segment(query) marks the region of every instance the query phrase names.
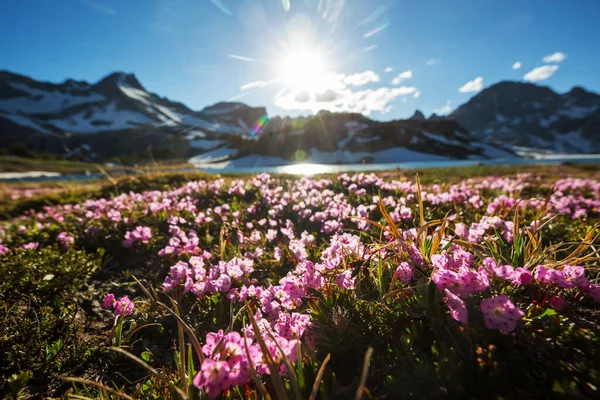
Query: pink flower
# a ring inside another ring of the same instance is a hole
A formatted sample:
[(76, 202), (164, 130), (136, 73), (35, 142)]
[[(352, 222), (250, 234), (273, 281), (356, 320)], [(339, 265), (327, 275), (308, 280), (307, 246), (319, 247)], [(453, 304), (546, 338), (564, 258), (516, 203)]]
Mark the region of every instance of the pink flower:
[(345, 289), (350, 290), (354, 290), (355, 277), (354, 279), (352, 276), (352, 271), (348, 270), (336, 276), (335, 280), (337, 285)]
[(107, 308), (112, 307), (115, 301), (115, 296), (111, 293), (107, 293), (104, 301), (102, 305), (103, 308)]
[(570, 287), (576, 286), (582, 289), (586, 289), (589, 285), (589, 281), (585, 276), (585, 271), (584, 267), (579, 266), (575, 266), (565, 265), (563, 269), (564, 276), (566, 280)]
[(464, 302), (461, 298), (451, 292), (447, 289), (444, 290), (446, 296), (442, 299), (446, 304), (450, 310), (450, 314), (452, 318), (466, 325), (468, 322), (468, 312)]
[(413, 274), (413, 270), (411, 265), (407, 262), (402, 262), (398, 267), (395, 272), (395, 273), (397, 277), (401, 282), (406, 283), (410, 282), (412, 280)]
[(600, 302), (600, 286), (596, 284), (590, 284), (587, 290), (589, 290), (588, 291), (590, 295), (595, 301)]
[(506, 265), (498, 266), (496, 262), (493, 258), (488, 257), (484, 260), (484, 264), (488, 271), (493, 274), (499, 278), (507, 280), (511, 278), (514, 272), (514, 268), (510, 265)]
[(206, 336), (206, 344), (202, 347), (202, 351), (206, 357), (211, 357), (217, 345), (223, 337), (224, 335), (223, 330), (219, 330), (219, 331), (215, 333), (213, 332), (209, 332)]
[(511, 279), (513, 284), (527, 285), (531, 283), (533, 280), (533, 276), (530, 271), (525, 268), (521, 267), (520, 267), (516, 269), (512, 275)]
[(123, 244), (123, 246), (127, 248), (131, 248), (137, 241), (141, 241), (146, 244), (152, 237), (152, 233), (149, 227), (142, 226), (138, 226), (132, 231), (126, 232)]
[(74, 243), (75, 239), (73, 236), (69, 236), (67, 232), (62, 232), (57, 236), (57, 240), (61, 243), (62, 250), (67, 251), (72, 244)]
[(277, 247), (275, 247), (274, 250), (274, 256), (275, 260), (280, 261), (282, 261), (281, 260), (283, 256), (283, 251), (281, 248)]
[(496, 329), (505, 332), (510, 332), (514, 330), (517, 322), (521, 319), (524, 314), (524, 312), (517, 308), (506, 295), (500, 295), (493, 298), (483, 300), (480, 306), (483, 313), (486, 327), (490, 329)]
[(567, 307), (568, 304), (565, 300), (558, 296), (552, 296), (554, 297), (550, 298), (549, 303), (552, 308), (556, 310), (561, 310)]
[(455, 234), (461, 238), (467, 238), (468, 236), (469, 231), (467, 226), (463, 223), (456, 223), (455, 226)]
[(115, 315), (119, 316), (122, 315), (131, 315), (133, 312), (135, 307), (135, 303), (132, 301), (126, 296), (124, 296), (119, 299), (113, 303), (113, 306), (115, 310)]
[(534, 273), (534, 277), (536, 281), (542, 284), (551, 284), (552, 282), (552, 278), (550, 273), (548, 268), (542, 265), (540, 265), (535, 268)]
[(230, 381), (229, 377), (230, 369), (229, 363), (225, 361), (215, 361), (207, 357), (202, 364), (201, 369), (193, 380), (195, 386), (204, 390), (210, 398), (216, 398), (230, 385), (229, 381)]
[(34, 250), (38, 248), (39, 247), (39, 243), (37, 242), (30, 242), (21, 246), (20, 248), (26, 250)]
[(567, 281), (563, 271), (556, 270), (548, 267), (547, 271), (547, 275), (552, 283), (560, 288), (561, 288), (565, 289), (573, 287), (571, 283)]

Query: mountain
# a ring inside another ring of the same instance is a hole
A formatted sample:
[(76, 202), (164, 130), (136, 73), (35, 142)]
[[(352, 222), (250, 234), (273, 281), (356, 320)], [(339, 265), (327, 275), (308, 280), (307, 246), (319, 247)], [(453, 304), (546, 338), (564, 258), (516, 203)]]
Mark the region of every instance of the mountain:
[(410, 119), (383, 122), (372, 120), (360, 114), (320, 112), (310, 117), (267, 117), (266, 109), (235, 102), (221, 102), (196, 112), (185, 105), (149, 92), (134, 75), (121, 72), (112, 73), (95, 83), (71, 80), (57, 84), (37, 81), (25, 76), (3, 71), (0, 75), (0, 148), (20, 144), (38, 150), (57, 154), (106, 160), (110, 159), (189, 158), (198, 163), (235, 162), (242, 164), (302, 162), (340, 163), (383, 162), (511, 157), (530, 148), (567, 153), (600, 152), (600, 96), (577, 87), (565, 94), (559, 94), (546, 87), (526, 83), (501, 82), (482, 91), (447, 117), (433, 115), (427, 118), (418, 109)]
[(412, 120), (425, 120), (425, 116), (420, 110), (416, 110), (414, 114), (409, 118)]
[(4, 71), (0, 73), (0, 108), (4, 119), (39, 133), (60, 133), (87, 134), (155, 126), (180, 126), (200, 128), (208, 132), (244, 134), (251, 132), (248, 126), (255, 122), (258, 116), (267, 114), (265, 108), (252, 108), (240, 103), (222, 103), (198, 112), (193, 111), (184, 105), (150, 93), (144, 88), (133, 74), (114, 73), (93, 84), (82, 81), (68, 80), (60, 84), (38, 82), (27, 77)]
[(491, 143), (509, 144), (518, 150), (525, 150), (529, 148), (546, 150), (562, 153), (600, 153), (600, 95), (587, 91), (580, 87), (575, 87), (567, 93), (559, 94), (547, 87), (526, 83), (504, 81), (483, 90), (453, 112), (448, 116), (470, 131), (473, 136)]
[(474, 140), (468, 132), (454, 121), (446, 119), (437, 121), (421, 120), (399, 120), (386, 122), (374, 121), (360, 114), (350, 113), (333, 113), (321, 110), (316, 116), (299, 119), (291, 118), (275, 118), (270, 120), (262, 134), (249, 138), (238, 137), (229, 141), (228, 146), (196, 156), (193, 161), (197, 163), (224, 161), (233, 158), (243, 159), (233, 164), (246, 166), (245, 162), (250, 163), (280, 163), (284, 160), (298, 162), (335, 163), (389, 162), (460, 159), (470, 158), (475, 159), (505, 157), (515, 157), (511, 150), (488, 145)]

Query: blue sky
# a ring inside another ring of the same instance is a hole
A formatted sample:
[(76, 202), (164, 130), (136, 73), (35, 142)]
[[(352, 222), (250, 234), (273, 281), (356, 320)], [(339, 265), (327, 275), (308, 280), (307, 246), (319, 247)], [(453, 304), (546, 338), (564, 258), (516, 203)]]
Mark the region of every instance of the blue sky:
[[(270, 116), (309, 114), (320, 108), (342, 111), (357, 111), (382, 120), (409, 117), (417, 108), (426, 113), (445, 112), (465, 102), (479, 90), (502, 80), (532, 80), (564, 93), (576, 84), (600, 93), (599, 0), (502, 0), (410, 0), (10, 0), (3, 0), (0, 4), (0, 68), (28, 75), (36, 79), (58, 82), (71, 78), (94, 82), (114, 70), (133, 72), (148, 90), (198, 109), (219, 101), (234, 99), (255, 106), (266, 106)], [(519, 69), (512, 69), (516, 62), (522, 63)]]

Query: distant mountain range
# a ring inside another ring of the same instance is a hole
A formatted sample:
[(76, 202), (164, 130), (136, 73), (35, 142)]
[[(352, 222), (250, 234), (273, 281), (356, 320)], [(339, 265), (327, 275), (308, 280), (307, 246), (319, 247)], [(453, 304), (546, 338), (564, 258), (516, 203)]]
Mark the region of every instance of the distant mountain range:
[(480, 92), (465, 104), (459, 107), (448, 116), (470, 131), (473, 136), (493, 142), (501, 142), (509, 144), (518, 149), (523, 147), (549, 150), (561, 153), (600, 153), (600, 96), (579, 87), (575, 87), (567, 93), (561, 95), (546, 87), (527, 83), (509, 82), (500, 82)]
[(76, 157), (100, 159), (188, 158), (197, 163), (229, 163), (246, 166), (299, 162), (344, 163), (367, 162), (391, 162), (450, 159), (473, 159), (515, 157), (518, 153), (538, 150), (568, 153), (587, 153), (600, 152), (600, 96), (578, 87), (563, 96), (546, 87), (516, 82), (501, 82), (482, 91), (447, 117), (432, 116), (427, 118), (418, 109), (410, 119), (385, 122), (375, 121), (358, 114), (321, 112), (312, 117), (286, 118), (268, 118), (265, 108), (248, 106), (242, 103), (222, 102), (195, 112), (185, 105), (148, 92), (132, 74), (114, 73), (93, 84), (82, 81), (68, 80), (60, 84), (40, 82), (28, 77), (4, 71), (0, 73), (0, 148), (20, 144), (36, 150)]

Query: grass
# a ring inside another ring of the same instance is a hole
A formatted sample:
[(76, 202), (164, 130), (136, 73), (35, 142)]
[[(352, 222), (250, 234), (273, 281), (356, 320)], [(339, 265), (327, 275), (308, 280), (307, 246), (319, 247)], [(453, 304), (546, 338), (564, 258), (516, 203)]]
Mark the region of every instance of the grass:
[(63, 174), (104, 174), (105, 172), (110, 174), (129, 173), (151, 173), (163, 171), (187, 169), (191, 168), (190, 164), (183, 160), (175, 160), (167, 162), (147, 163), (133, 166), (125, 165), (120, 167), (106, 166), (102, 163), (72, 161), (68, 160), (46, 159), (40, 159), (0, 155), (0, 173), (5, 172), (21, 172), (38, 171), (55, 172)]

